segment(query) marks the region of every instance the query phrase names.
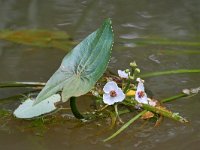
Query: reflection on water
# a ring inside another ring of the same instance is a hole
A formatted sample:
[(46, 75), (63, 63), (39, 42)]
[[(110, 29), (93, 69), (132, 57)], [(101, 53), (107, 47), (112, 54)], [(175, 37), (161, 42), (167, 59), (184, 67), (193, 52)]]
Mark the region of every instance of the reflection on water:
[[(44, 1), (34, 0), (0, 0), (0, 29), (30, 29), (34, 28), (66, 31), (73, 36), (75, 40), (79, 41), (98, 27), (104, 18), (112, 17), (115, 35), (115, 44), (114, 49), (109, 67), (114, 71), (118, 69), (125, 69), (131, 60), (136, 60), (141, 67), (143, 72), (160, 70), (183, 69), (190, 69), (199, 68), (199, 53), (195, 54), (183, 53), (183, 51), (200, 51), (199, 46), (180, 46), (163, 44), (141, 46), (135, 43), (137, 39), (151, 38), (158, 39), (168, 39), (176, 41), (198, 42), (200, 38), (200, 0), (192, 0), (162, 1), (156, 0), (150, 1), (146, 0), (108, 1), (98, 1), (88, 0), (84, 1), (62, 0), (48, 0)], [(52, 127), (41, 137), (34, 134), (30, 131), (22, 131), (18, 129), (19, 121), (13, 125), (7, 126), (0, 125), (0, 149), (36, 149), (40, 150), (59, 149), (126, 149), (168, 149), (172, 150), (179, 149), (190, 149), (194, 150), (199, 148), (200, 131), (199, 128), (200, 123), (199, 118), (200, 113), (199, 110), (200, 104), (199, 99), (199, 95), (188, 99), (182, 99), (167, 105), (170, 109), (178, 111), (189, 119), (191, 123), (187, 125), (182, 125), (166, 119), (160, 127), (156, 128), (150, 123), (141, 129), (135, 125), (131, 127), (110, 143), (102, 143), (101, 140), (115, 131), (105, 131), (106, 122), (100, 121), (87, 124), (81, 124), (77, 121), (71, 120), (67, 120), (64, 124)], [(53, 49), (44, 49), (19, 45), (3, 41), (0, 41), (0, 81), (46, 81), (60, 64), (61, 60), (65, 54), (64, 51)], [(157, 98), (161, 99), (169, 95), (175, 94), (179, 92), (184, 88), (199, 86), (199, 75), (185, 74), (187, 75), (179, 75), (147, 79), (146, 83), (152, 90)], [(8, 95), (11, 91), (1, 90), (0, 93), (1, 97)], [(17, 106), (13, 104), (5, 107), (11, 109)], [(163, 52), (172, 51), (171, 55)]]

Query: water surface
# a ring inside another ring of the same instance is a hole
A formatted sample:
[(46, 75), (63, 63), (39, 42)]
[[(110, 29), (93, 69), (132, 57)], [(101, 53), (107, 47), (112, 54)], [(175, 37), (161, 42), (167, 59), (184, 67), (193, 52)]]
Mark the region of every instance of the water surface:
[[(175, 1), (169, 0), (162, 1), (156, 0), (130, 0), (122, 1), (118, 0), (114, 1), (96, 1), (88, 0), (84, 1), (62, 0), (48, 0), (44, 1), (34, 0), (0, 0), (0, 30), (9, 29), (13, 30), (24, 29), (44, 29), (65, 31), (71, 35), (75, 41), (80, 41), (90, 33), (98, 28), (102, 21), (108, 17), (112, 18), (115, 35), (115, 43), (109, 68), (115, 73), (118, 69), (125, 69), (129, 62), (135, 60), (140, 67), (143, 73), (150, 72), (177, 69), (199, 69), (200, 47), (183, 44), (181, 45), (166, 43), (168, 44), (154, 44), (138, 45), (136, 41), (146, 39), (156, 39), (156, 41), (167, 39), (171, 41), (194, 42), (199, 42), (200, 38), (200, 0), (179, 0)], [(41, 135), (36, 131), (21, 129), (20, 126), (28, 126), (28, 123), (19, 120), (11, 121), (7, 125), (5, 121), (0, 127), (0, 149), (5, 150), (13, 150), (19, 149), (23, 150), (32, 149), (44, 150), (65, 149), (126, 149), (149, 150), (153, 149), (174, 150), (184, 150), (188, 149), (195, 150), (199, 149), (200, 143), (200, 118), (199, 120), (200, 95), (194, 97), (182, 99), (166, 105), (171, 110), (179, 112), (191, 122), (185, 125), (178, 123), (168, 119), (164, 120), (160, 127), (155, 128), (152, 123), (148, 123), (142, 128), (136, 124), (130, 127), (115, 139), (107, 143), (101, 141), (115, 131), (119, 126), (112, 130), (107, 130), (108, 122), (100, 120), (90, 123), (82, 123), (72, 118), (67, 117), (63, 124), (54, 125), (49, 128)], [(41, 81), (46, 82), (59, 65), (66, 52), (53, 48), (48, 49), (25, 46), (4, 41), (0, 41), (0, 81)], [(199, 74), (186, 74), (178, 75), (157, 77), (145, 79), (147, 86), (150, 87), (157, 99), (161, 99), (178, 93), (184, 88), (198, 87), (200, 82)], [(79, 101), (83, 110), (87, 110), (90, 102), (88, 97), (81, 97)], [(11, 110), (15, 109), (19, 105), (17, 101), (4, 105), (0, 105), (0, 108)], [(11, 94), (22, 91), (18, 89), (10, 90), (0, 90), (0, 97), (5, 97)], [(188, 53), (192, 51), (197, 51), (197, 54)], [(126, 120), (132, 116), (128, 116), (122, 119)]]

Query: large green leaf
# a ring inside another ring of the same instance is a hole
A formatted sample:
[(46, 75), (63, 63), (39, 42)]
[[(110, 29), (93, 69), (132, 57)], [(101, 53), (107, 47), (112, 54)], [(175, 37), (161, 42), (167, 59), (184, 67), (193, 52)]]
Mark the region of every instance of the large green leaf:
[(53, 75), (49, 80), (46, 85), (43, 89), (38, 95), (34, 104), (36, 104), (40, 102), (59, 91), (62, 91), (62, 101), (64, 102), (68, 100), (71, 96), (77, 97), (87, 93), (94, 86), (96, 82), (102, 75), (105, 71), (109, 61), (112, 47), (113, 43), (113, 33), (110, 19), (106, 19), (100, 28), (88, 36), (67, 55), (64, 58), (59, 68)]

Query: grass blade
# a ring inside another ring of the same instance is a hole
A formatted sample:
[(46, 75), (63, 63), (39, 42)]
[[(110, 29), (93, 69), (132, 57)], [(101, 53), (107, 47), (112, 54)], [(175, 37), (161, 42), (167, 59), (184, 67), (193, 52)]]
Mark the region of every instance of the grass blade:
[(5, 88), (20, 87), (42, 87), (47, 83), (41, 82), (4, 82), (0, 83), (0, 88)]
[(189, 55), (199, 55), (200, 54), (200, 50), (191, 50), (193, 49), (189, 50), (169, 50), (165, 49), (167, 50), (159, 50), (158, 53), (159, 54), (174, 55), (186, 54)]
[(169, 102), (179, 98), (188, 96), (188, 95), (184, 93), (180, 93), (182, 94), (175, 95), (168, 98), (166, 98), (160, 101), (163, 103)]
[(137, 39), (135, 39), (134, 43), (140, 46), (153, 45), (172, 46), (187, 46), (198, 47), (200, 46), (200, 42), (186, 41), (178, 41), (170, 39), (160, 38), (153, 38), (149, 37), (151, 38)]
[(141, 117), (141, 116), (147, 112), (147, 110), (144, 110), (138, 114), (131, 119), (126, 123), (118, 130), (113, 134), (107, 138), (102, 141), (106, 142), (117, 136), (119, 134), (124, 130), (135, 121)]
[(178, 69), (180, 70), (175, 70), (161, 71), (157, 72), (147, 73), (140, 76), (144, 78), (151, 77), (159, 76), (166, 75), (178, 74), (189, 73), (200, 73), (200, 69)]

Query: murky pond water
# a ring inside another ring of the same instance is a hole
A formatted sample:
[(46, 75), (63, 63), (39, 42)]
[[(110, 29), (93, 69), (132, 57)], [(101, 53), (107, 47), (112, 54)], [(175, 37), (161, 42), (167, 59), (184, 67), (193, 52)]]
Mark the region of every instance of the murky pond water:
[[(98, 1), (50, 0), (42, 1), (36, 0), (0, 0), (0, 29), (39, 29), (60, 30), (65, 31), (71, 35), (78, 42), (97, 28), (106, 17), (112, 18), (115, 35), (115, 43), (109, 68), (114, 72), (118, 69), (125, 69), (131, 60), (135, 60), (138, 64), (143, 72), (149, 72), (178, 69), (199, 69), (200, 51), (199, 41), (200, 41), (200, 0), (179, 0), (175, 1), (169, 0), (162, 1), (156, 0), (151, 1), (147, 0), (105, 1), (106, 0)], [(81, 123), (74, 119), (66, 118), (62, 124), (56, 124), (45, 128), (45, 132), (41, 134), (40, 131), (34, 131), (29, 129), (30, 123), (18, 120), (1, 122), (0, 127), (0, 150), (14, 150), (18, 149), (22, 150), (33, 149), (41, 150), (68, 149), (129, 149), (148, 150), (153, 149), (184, 150), (188, 149), (195, 150), (199, 149), (200, 145), (200, 121), (199, 117), (200, 113), (200, 95), (189, 98), (183, 98), (166, 105), (169, 109), (179, 112), (191, 122), (185, 125), (178, 123), (168, 119), (164, 120), (160, 127), (153, 127), (153, 124), (149, 123), (142, 127), (136, 124), (130, 127), (123, 133), (110, 142), (104, 143), (101, 141), (115, 131), (119, 126), (112, 130), (107, 130), (108, 122), (100, 120), (90, 123)], [(67, 52), (53, 48), (40, 48), (25, 46), (4, 41), (0, 41), (0, 81), (46, 81), (57, 68), (66, 53)], [(183, 74), (150, 78), (145, 79), (147, 86), (150, 87), (157, 99), (161, 99), (178, 93), (184, 88), (198, 87), (200, 82), (199, 74)], [(0, 108), (11, 110), (15, 109), (19, 103), (17, 101), (13, 101), (4, 105), (0, 104)], [(7, 90), (0, 90), (0, 97), (2, 98), (22, 90), (17, 89)], [(81, 97), (79, 101), (85, 111), (90, 103), (87, 97)], [(128, 120), (125, 116), (124, 120)]]

